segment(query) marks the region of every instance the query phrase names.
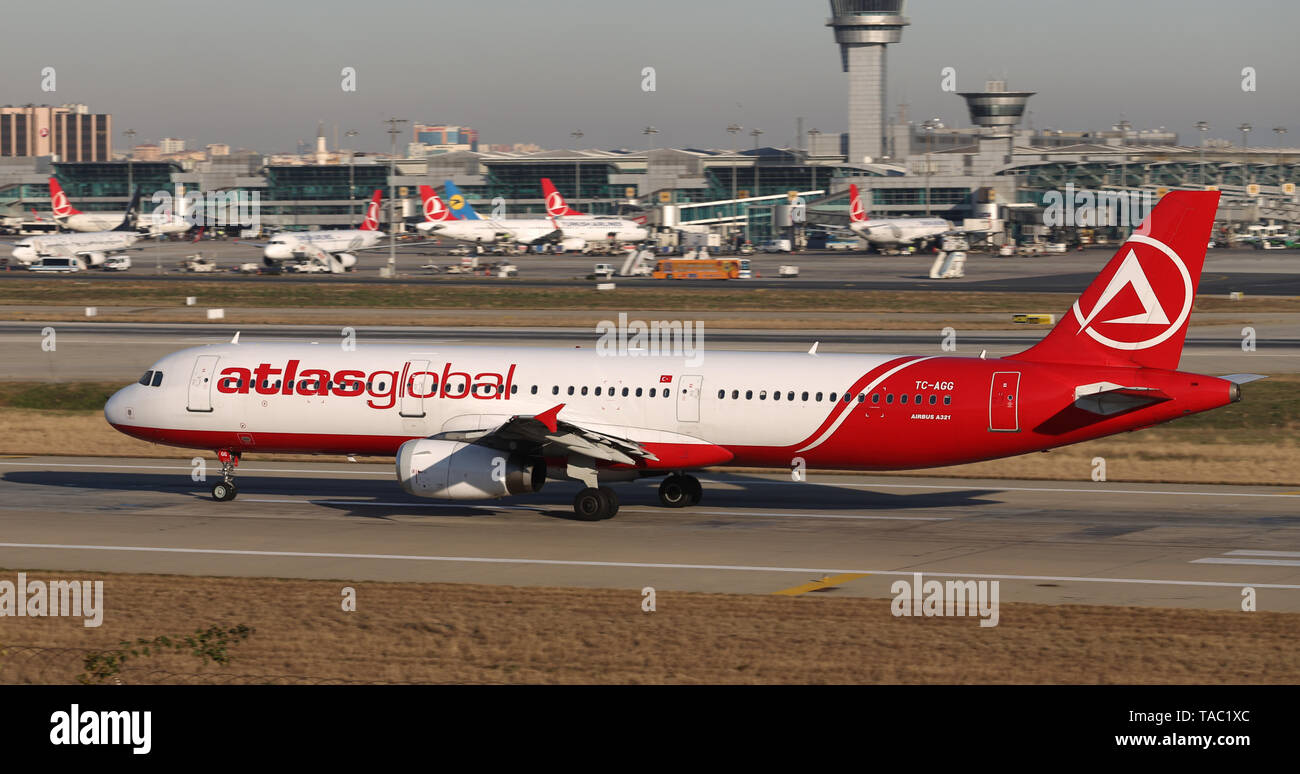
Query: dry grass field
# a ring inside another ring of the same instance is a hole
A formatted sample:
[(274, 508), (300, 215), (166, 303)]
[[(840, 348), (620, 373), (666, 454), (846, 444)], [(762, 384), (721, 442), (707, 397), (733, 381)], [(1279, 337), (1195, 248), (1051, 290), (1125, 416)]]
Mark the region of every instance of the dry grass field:
[[(1140, 608), (1002, 603), (999, 626), (982, 629), (974, 618), (894, 618), (888, 601), (815, 596), (793, 597), (658, 592), (655, 612), (643, 612), (639, 590), (596, 590), (126, 575), (105, 575), (104, 626), (86, 630), (79, 619), (6, 619), (0, 631), (0, 683), (75, 682), (86, 649), (113, 648), (122, 640), (188, 634), (211, 625), (253, 627), (251, 637), (230, 647), (231, 663), (219, 668), (182, 653), (127, 662), (121, 682), (321, 682), (709, 684), (722, 683), (1060, 683), (1223, 684), (1300, 682), (1300, 615)], [(357, 611), (344, 613), (340, 603), (343, 586), (356, 588)], [(29, 581), (54, 576), (29, 570)], [(14, 579), (16, 570), (1, 570), (0, 578)]]

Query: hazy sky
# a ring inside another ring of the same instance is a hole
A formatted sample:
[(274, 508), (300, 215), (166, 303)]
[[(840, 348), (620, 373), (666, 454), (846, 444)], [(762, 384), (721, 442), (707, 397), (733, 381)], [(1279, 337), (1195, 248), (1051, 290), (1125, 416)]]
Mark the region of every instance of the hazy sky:
[[(764, 129), (763, 144), (792, 143), (797, 115), (824, 132), (846, 129), (846, 86), (823, 0), (525, 0), (260, 2), (233, 0), (192, 3), (61, 0), (57, 3), (11, 3), (4, 12), (1, 104), (84, 102), (114, 115), (117, 132), (133, 126), (139, 143), (167, 136), (289, 152), (323, 120), (332, 145), (334, 127), (357, 130), (360, 149), (386, 150), (390, 142), (381, 121), (388, 116), (474, 126), (486, 142), (535, 142), (547, 147), (571, 147), (573, 129), (585, 131), (582, 147), (645, 147), (644, 126), (658, 127), (657, 146), (728, 147), (727, 124)], [(1290, 127), (1289, 145), (1300, 145), (1300, 4), (1292, 0), (987, 0), (911, 0), (906, 7), (912, 24), (889, 53), (889, 103), (908, 102), (915, 120), (938, 116), (949, 125), (968, 125), (962, 100), (939, 90), (942, 67), (957, 68), (959, 89), (981, 88), (987, 78), (1006, 76), (1011, 88), (1039, 92), (1029, 103), (1035, 128), (1102, 129), (1125, 117), (1139, 128), (1167, 125), (1193, 144), (1197, 119), (1212, 122), (1212, 136), (1238, 138), (1237, 124), (1254, 124), (1250, 145), (1272, 145), (1277, 124)], [(1243, 93), (1241, 70), (1249, 65), (1258, 71), (1258, 92)], [(56, 67), (57, 93), (40, 91), (40, 69)], [(340, 71), (347, 65), (358, 70), (356, 93), (342, 91)], [(642, 67), (657, 68), (657, 91), (642, 92)]]

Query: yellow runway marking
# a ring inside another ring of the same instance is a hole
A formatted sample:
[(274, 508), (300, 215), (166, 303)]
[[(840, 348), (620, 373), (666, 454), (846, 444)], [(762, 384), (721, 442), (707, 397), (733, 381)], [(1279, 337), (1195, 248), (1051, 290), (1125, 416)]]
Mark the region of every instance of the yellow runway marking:
[(855, 574), (851, 573), (827, 577), (798, 586), (773, 593), (779, 595), (796, 596), (811, 592), (828, 590), (853, 580), (867, 576), (867, 574)]

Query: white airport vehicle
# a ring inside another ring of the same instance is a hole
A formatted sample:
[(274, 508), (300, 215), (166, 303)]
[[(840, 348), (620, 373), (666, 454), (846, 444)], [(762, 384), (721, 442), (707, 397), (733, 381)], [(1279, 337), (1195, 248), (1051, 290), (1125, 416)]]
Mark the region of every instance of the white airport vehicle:
[(75, 256), (63, 257), (47, 256), (27, 265), (28, 271), (44, 273), (72, 273), (86, 270), (86, 263), (79, 257)]
[(107, 257), (102, 264), (96, 267), (104, 271), (126, 271), (130, 269), (132, 265), (132, 259), (127, 255), (113, 255)]
[(1064, 243), (1047, 243), (1044, 247), (1044, 252), (1047, 254), (1066, 254), (1068, 250), (1068, 246)]

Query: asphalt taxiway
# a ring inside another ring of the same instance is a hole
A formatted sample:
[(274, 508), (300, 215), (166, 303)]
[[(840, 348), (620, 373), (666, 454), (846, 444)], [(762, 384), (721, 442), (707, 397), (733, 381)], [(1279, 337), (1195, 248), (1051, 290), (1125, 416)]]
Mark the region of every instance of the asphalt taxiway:
[(653, 480), (618, 487), (623, 507), (616, 519), (595, 523), (574, 521), (569, 506), (575, 487), (552, 481), (541, 494), (504, 501), (452, 503), (414, 499), (401, 492), (390, 466), (318, 462), (249, 462), (239, 470), (240, 498), (230, 503), (214, 503), (186, 459), (27, 458), (0, 459), (0, 567), (50, 570), (560, 586), (771, 594), (832, 576), (821, 593), (886, 598), (893, 582), (919, 572), (932, 579), (1000, 580), (1002, 601), (1240, 609), (1244, 588), (1254, 587), (1259, 610), (1300, 612), (1300, 491), (1268, 487), (968, 480), (893, 476), (826, 475), (795, 482), (786, 475), (705, 474), (705, 501), (698, 507), (672, 511), (658, 506)]

